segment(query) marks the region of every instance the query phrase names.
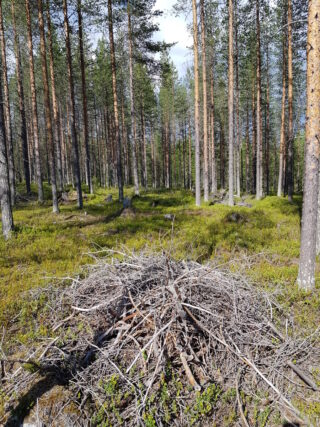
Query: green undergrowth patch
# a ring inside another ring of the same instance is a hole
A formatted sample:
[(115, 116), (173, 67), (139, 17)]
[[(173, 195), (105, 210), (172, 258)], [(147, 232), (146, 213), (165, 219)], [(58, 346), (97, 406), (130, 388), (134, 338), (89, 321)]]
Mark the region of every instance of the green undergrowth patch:
[[(85, 186), (84, 210), (78, 211), (75, 201), (61, 206), (61, 214), (53, 215), (50, 203), (50, 188), (45, 184), (46, 203), (38, 205), (34, 186), (31, 202), (22, 198), (13, 211), (16, 231), (11, 241), (0, 240), (0, 325), (8, 327), (16, 314), (30, 304), (24, 292), (45, 285), (51, 281), (78, 273), (83, 265), (93, 262), (88, 253), (106, 248), (115, 249), (124, 246), (130, 250), (168, 251), (176, 259), (192, 259), (202, 262), (210, 260), (237, 271), (240, 266), (243, 271), (247, 261), (249, 267), (244, 271), (258, 283), (271, 289), (275, 286), (287, 287), (288, 293), (295, 295), (294, 286), (298, 270), (300, 231), (301, 197), (296, 197), (292, 205), (285, 198), (269, 197), (257, 202), (252, 196), (246, 200), (252, 207), (230, 207), (217, 204), (210, 206), (208, 202), (200, 208), (195, 207), (193, 194), (188, 191), (156, 191), (142, 192), (141, 196), (133, 198), (133, 208), (128, 215), (121, 215), (121, 205), (117, 202), (117, 189), (97, 189), (94, 195), (87, 194)], [(125, 188), (125, 196), (133, 196), (133, 188)], [(112, 203), (106, 203), (105, 198), (110, 194), (114, 197)], [(311, 309), (316, 310), (317, 302), (312, 302)], [(175, 220), (168, 219), (168, 215), (172, 215)], [(21, 186), (19, 193), (24, 193)]]

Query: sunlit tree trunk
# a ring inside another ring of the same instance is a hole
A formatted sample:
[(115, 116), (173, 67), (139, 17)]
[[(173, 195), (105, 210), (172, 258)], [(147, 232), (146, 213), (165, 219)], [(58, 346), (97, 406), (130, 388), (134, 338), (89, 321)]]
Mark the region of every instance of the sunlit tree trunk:
[(145, 128), (144, 115), (144, 111), (143, 100), (141, 100), (141, 108), (140, 112), (141, 118), (141, 133), (142, 139), (141, 137), (142, 147), (142, 168), (143, 184), (145, 188), (146, 190), (147, 188), (147, 182), (148, 178), (147, 173), (147, 156), (146, 139)]
[(78, 145), (76, 128), (75, 107), (74, 83), (73, 76), (72, 60), (70, 39), (70, 35), (69, 22), (67, 0), (63, 0), (64, 23), (65, 39), (66, 44), (67, 64), (68, 79), (69, 89), (69, 109), (70, 127), (72, 147), (72, 156), (73, 172), (77, 194), (77, 202), (79, 209), (83, 209), (83, 203), (80, 171), (79, 152)]
[(82, 90), (82, 102), (83, 112), (84, 132), (85, 154), (85, 159), (87, 182), (88, 182), (90, 194), (93, 194), (93, 187), (91, 173), (90, 151), (89, 146), (89, 131), (88, 122), (87, 99), (86, 79), (85, 68), (85, 62), (83, 42), (83, 28), (82, 9), (81, 0), (77, 0), (78, 26), (79, 49), (80, 57), (81, 78)]
[(9, 239), (14, 228), (10, 195), (10, 190), (9, 175), (7, 155), (7, 147), (6, 140), (5, 123), (3, 107), (2, 90), (2, 83), (0, 78), (0, 202), (1, 206), (2, 226), (2, 233), (5, 239)]
[(116, 68), (115, 49), (114, 45), (113, 28), (112, 4), (112, 0), (108, 0), (108, 18), (109, 30), (110, 52), (111, 60), (112, 76), (112, 80), (113, 98), (115, 134), (116, 147), (117, 167), (117, 175), (119, 194), (119, 201), (122, 202), (123, 200), (123, 187), (122, 168), (122, 164), (121, 151), (122, 153), (121, 144), (121, 139), (119, 127), (119, 117), (118, 106), (117, 91)]
[(292, 48), (292, 5), (291, 0), (288, 0), (288, 149), (287, 170), (288, 192), (288, 198), (291, 203), (293, 199), (294, 186), (293, 167), (294, 158), (293, 157), (294, 145), (293, 122), (293, 71)]
[(216, 165), (215, 142), (215, 114), (214, 91), (214, 78), (213, 63), (211, 67), (210, 82), (210, 89), (211, 107), (210, 111), (211, 131), (211, 157), (210, 161), (211, 165), (211, 191), (214, 196), (217, 192), (217, 178)]
[(200, 148), (199, 119), (199, 73), (198, 50), (198, 32), (197, 13), (197, 9), (196, 0), (192, 0), (193, 18), (193, 32), (194, 54), (194, 72), (195, 110), (195, 149), (195, 170), (196, 178), (195, 176), (196, 188), (196, 205), (199, 206), (201, 205), (201, 196), (200, 157)]
[(229, 63), (228, 72), (228, 111), (229, 131), (228, 135), (229, 141), (229, 207), (234, 205), (234, 141), (234, 122), (233, 120), (234, 108), (234, 60), (233, 56), (234, 52), (233, 45), (233, 0), (229, 0), (229, 54), (228, 65)]
[(53, 108), (54, 138), (54, 145), (56, 152), (57, 165), (58, 179), (58, 186), (61, 191), (65, 183), (64, 182), (63, 162), (62, 157), (62, 146), (60, 136), (60, 132), (59, 113), (57, 97), (56, 92), (56, 87), (54, 69), (54, 63), (53, 46), (51, 21), (49, 0), (47, 0), (47, 12), (46, 16), (47, 16), (48, 39), (49, 63), (51, 83), (52, 104)]
[(6, 44), (3, 20), (2, 5), (2, 1), (0, 1), (0, 32), (1, 54), (2, 66), (3, 84), (4, 106), (5, 129), (6, 133), (7, 149), (8, 166), (9, 172), (10, 194), (11, 204), (14, 205), (15, 203), (15, 170), (14, 159), (13, 144), (12, 131), (11, 112), (9, 94), (8, 74), (7, 63)]
[(257, 48), (256, 52), (257, 56), (257, 123), (257, 139), (256, 143), (257, 151), (257, 159), (256, 182), (256, 199), (259, 200), (262, 198), (263, 191), (262, 184), (263, 180), (262, 153), (262, 122), (261, 99), (261, 58), (260, 35), (260, 1), (256, 0), (256, 14)]
[(257, 136), (256, 115), (256, 98), (255, 100), (256, 90), (255, 77), (253, 77), (252, 86), (252, 154), (251, 152), (252, 158), (252, 165), (251, 190), (252, 194), (255, 194), (256, 188), (256, 183), (257, 155), (256, 157), (257, 152), (256, 148), (257, 144)]
[(250, 147), (249, 128), (249, 106), (247, 103), (247, 110), (246, 129), (246, 148), (245, 153), (246, 173), (246, 193), (249, 194), (250, 190)]
[(201, 29), (201, 37), (202, 59), (202, 76), (203, 98), (203, 155), (204, 159), (203, 166), (203, 176), (204, 196), (204, 200), (206, 203), (209, 199), (209, 178), (208, 155), (208, 128), (207, 119), (208, 115), (207, 106), (207, 73), (206, 66), (207, 68), (206, 59), (206, 48), (205, 25), (205, 21), (204, 0), (200, 0), (200, 7)]
[(14, 42), (14, 46), (16, 62), (16, 71), (17, 87), (19, 103), (19, 110), (21, 121), (21, 136), (22, 144), (23, 164), (24, 174), (26, 186), (27, 193), (30, 194), (31, 190), (30, 173), (29, 165), (28, 144), (25, 105), (24, 93), (21, 60), (20, 45), (19, 36), (16, 29), (15, 4), (15, 0), (11, 0), (12, 21)]
[(26, 8), (27, 28), (29, 59), (30, 81), (31, 94), (32, 112), (33, 136), (34, 145), (35, 163), (35, 170), (36, 180), (38, 187), (38, 199), (41, 204), (44, 200), (44, 197), (42, 179), (40, 157), (38, 122), (37, 99), (34, 70), (33, 47), (33, 43), (31, 23), (30, 6), (29, 0), (26, 0), (25, 3)]
[(225, 183), (226, 185), (225, 178), (225, 136), (224, 123), (221, 117), (220, 118), (220, 185), (222, 189), (225, 189)]
[(266, 71), (267, 75), (267, 80), (266, 85), (267, 83), (266, 92), (266, 121), (265, 138), (266, 142), (265, 147), (265, 170), (266, 190), (266, 194), (269, 195), (270, 189), (270, 133), (270, 88), (269, 65), (269, 45), (267, 41), (267, 67)]
[(286, 53), (286, 46), (285, 39), (283, 36), (283, 50), (282, 73), (282, 93), (281, 116), (280, 142), (279, 168), (278, 187), (277, 196), (280, 197), (283, 195), (284, 183), (284, 165), (286, 145), (285, 140), (285, 126), (286, 104), (286, 56), (285, 51)]
[(48, 151), (49, 163), (51, 182), (52, 194), (53, 210), (54, 214), (59, 212), (58, 201), (57, 189), (56, 176), (56, 168), (55, 155), (52, 124), (51, 113), (50, 98), (48, 78), (46, 48), (44, 26), (43, 11), (43, 7), (42, 0), (38, 0), (38, 14), (40, 34), (40, 48), (41, 52), (42, 72), (44, 95), (45, 119), (46, 123), (47, 135)]
[(192, 187), (192, 140), (191, 123), (190, 112), (188, 116), (189, 121), (189, 125), (188, 130), (189, 130), (188, 135), (188, 187), (191, 191)]
[(130, 83), (129, 87), (130, 91), (130, 105), (131, 127), (131, 131), (130, 136), (131, 140), (132, 152), (132, 166), (134, 185), (135, 191), (135, 195), (139, 195), (139, 190), (138, 167), (136, 153), (136, 135), (135, 112), (134, 96), (133, 79), (133, 46), (132, 35), (131, 20), (130, 1), (128, 1), (127, 9), (128, 23), (129, 50), (129, 75)]
[(235, 188), (236, 188), (237, 197), (240, 197), (241, 193), (241, 182), (240, 178), (241, 172), (241, 158), (240, 154), (241, 146), (240, 115), (240, 99), (239, 76), (239, 62), (238, 39), (238, 5), (236, 2), (236, 12), (235, 17), (236, 21), (235, 26), (235, 55), (236, 75), (235, 79), (236, 83), (236, 155), (235, 157), (236, 171), (235, 175), (236, 179), (236, 184)]
[(320, 128), (320, 24), (320, 2), (317, 0), (309, 0), (308, 24), (307, 61), (307, 103), (306, 126), (305, 166), (304, 189), (304, 195), (302, 217), (301, 242), (298, 281), (299, 286), (304, 289), (313, 289), (315, 285), (316, 238), (318, 199), (319, 177), (319, 158), (320, 146), (319, 142)]

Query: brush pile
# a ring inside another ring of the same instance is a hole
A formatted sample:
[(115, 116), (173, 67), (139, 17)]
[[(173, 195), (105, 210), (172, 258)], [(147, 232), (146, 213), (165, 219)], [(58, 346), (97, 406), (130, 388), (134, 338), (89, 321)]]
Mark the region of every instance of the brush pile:
[[(8, 373), (4, 386), (19, 395), (39, 379), (49, 375), (53, 376), (71, 392), (78, 414), (71, 425), (105, 425), (148, 426), (225, 425), (276, 425), (284, 419), (292, 423), (309, 423), (294, 402), (320, 399), (312, 369), (320, 365), (319, 331), (308, 337), (298, 335), (290, 321), (272, 296), (258, 289), (241, 276), (206, 265), (185, 261), (177, 262), (164, 255), (151, 256), (112, 252), (105, 258), (97, 258), (96, 263), (86, 268), (82, 275), (63, 288), (51, 287), (40, 294), (46, 296), (45, 318), (41, 319), (54, 336), (50, 342), (33, 348), (27, 360), (35, 367), (31, 373), (21, 369), (17, 374)], [(59, 414), (63, 413), (62, 402), (55, 402), (61, 406)]]

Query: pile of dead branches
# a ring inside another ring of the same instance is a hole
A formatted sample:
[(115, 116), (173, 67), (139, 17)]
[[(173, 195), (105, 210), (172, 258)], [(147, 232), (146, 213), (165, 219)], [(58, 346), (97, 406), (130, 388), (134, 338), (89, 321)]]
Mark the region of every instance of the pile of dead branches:
[(273, 297), (249, 283), (244, 277), (194, 262), (177, 262), (164, 255), (151, 256), (112, 252), (105, 257), (98, 256), (94, 265), (86, 267), (82, 275), (65, 288), (49, 288), (44, 293), (47, 299), (43, 322), (55, 334), (50, 343), (40, 349), (34, 348), (28, 359), (35, 367), (31, 374), (22, 369), (15, 377), (13, 384), (8, 373), (7, 382), (16, 395), (38, 376), (50, 371), (64, 379), (67, 388), (71, 390), (83, 420), (89, 420), (94, 425), (178, 425), (206, 425), (206, 416), (209, 424), (223, 425), (226, 409), (220, 410), (227, 402), (236, 414), (234, 424), (255, 425), (260, 410), (270, 421), (263, 425), (277, 425), (275, 420), (278, 415), (290, 422), (310, 423), (298, 409), (296, 402), (319, 398), (318, 390), (310, 370), (319, 364), (318, 330), (311, 337), (300, 336)]

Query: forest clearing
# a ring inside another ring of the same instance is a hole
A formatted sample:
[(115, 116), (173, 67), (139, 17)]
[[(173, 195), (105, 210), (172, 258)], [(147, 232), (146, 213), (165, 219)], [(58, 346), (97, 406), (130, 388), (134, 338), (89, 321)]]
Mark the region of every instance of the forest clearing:
[(0, 263), (0, 427), (89, 426), (105, 427), (226, 426), (261, 427), (320, 426), (320, 0), (0, 0), (0, 192), (1, 214)]

